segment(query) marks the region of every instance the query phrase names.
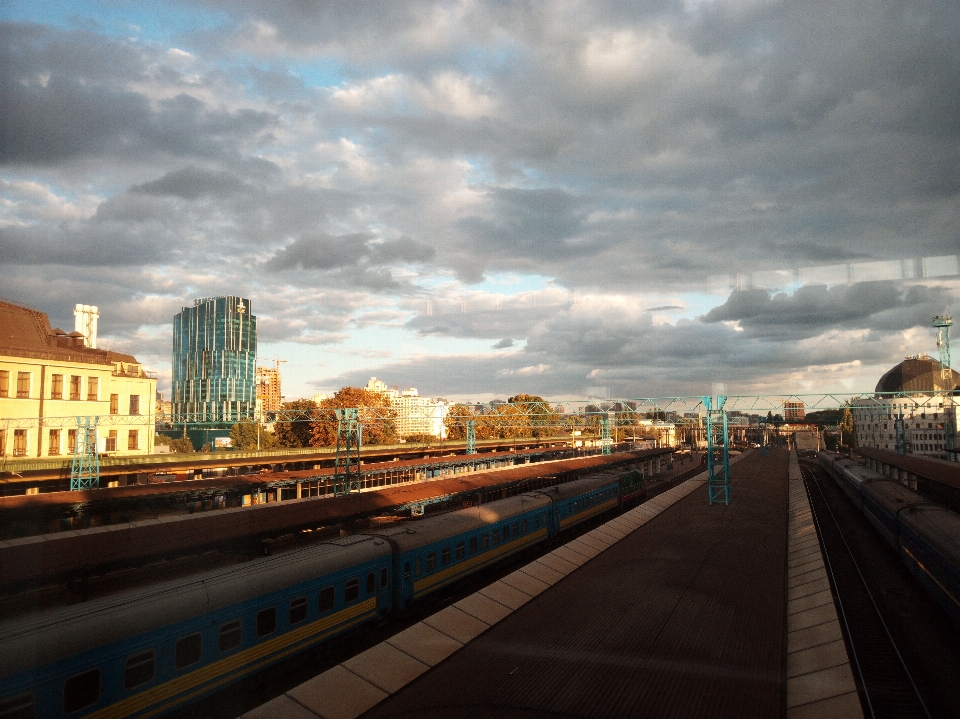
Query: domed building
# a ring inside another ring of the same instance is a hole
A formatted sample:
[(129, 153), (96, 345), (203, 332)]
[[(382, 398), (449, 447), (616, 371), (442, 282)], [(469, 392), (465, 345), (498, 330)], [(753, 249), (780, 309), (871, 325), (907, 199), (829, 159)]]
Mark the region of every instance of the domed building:
[(951, 380), (945, 381), (942, 377), (940, 362), (925, 354), (918, 355), (906, 358), (883, 375), (876, 386), (875, 392), (927, 392), (957, 389), (960, 385), (960, 373), (951, 369)]
[[(960, 394), (960, 373), (951, 369), (949, 380), (942, 377), (941, 364), (925, 353), (908, 357), (885, 373), (876, 385), (877, 396), (856, 401), (851, 408), (854, 416), (856, 439), (859, 446), (897, 451), (897, 414), (903, 418), (903, 431), (900, 442), (907, 453), (954, 460), (955, 452), (950, 456), (946, 451), (948, 446), (956, 447), (955, 435), (956, 427), (954, 402), (960, 402), (960, 395), (954, 400), (936, 392), (955, 390), (955, 394)], [(953, 433), (954, 442), (948, 442), (947, 433)], [(905, 393), (901, 397), (880, 393)]]

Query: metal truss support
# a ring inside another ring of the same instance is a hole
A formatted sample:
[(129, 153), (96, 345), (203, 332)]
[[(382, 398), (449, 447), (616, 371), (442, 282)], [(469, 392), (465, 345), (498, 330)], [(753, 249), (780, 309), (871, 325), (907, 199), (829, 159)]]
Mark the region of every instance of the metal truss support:
[(476, 454), (476, 420), (466, 420), (466, 454)]
[(77, 431), (71, 467), (71, 476), (70, 485), (71, 491), (87, 490), (99, 488), (100, 476), (99, 456), (97, 450), (96, 426), (99, 420), (95, 415), (91, 417), (77, 417)]
[(341, 495), (360, 490), (361, 485), (360, 452), (362, 444), (362, 428), (359, 422), (358, 409), (354, 408), (334, 409), (337, 419), (337, 438), (334, 483), (334, 495)]
[(900, 455), (905, 455), (907, 452), (907, 441), (905, 429), (904, 417), (903, 413), (894, 414), (895, 446), (896, 453)]
[(766, 441), (766, 423), (765, 419), (761, 418), (758, 423), (759, 429), (759, 456), (767, 456), (769, 452), (769, 448)]
[[(701, 398), (704, 406), (707, 411), (707, 460), (708, 482), (708, 500), (710, 504), (719, 503), (729, 504), (731, 500), (729, 450), (727, 415), (723, 408), (726, 400), (725, 396), (719, 395), (716, 402), (716, 409), (713, 409), (713, 398), (705, 396)], [(717, 475), (717, 469), (714, 455), (716, 444), (714, 437), (714, 424), (717, 419), (721, 421), (723, 444), (723, 477)]]
[(609, 416), (601, 418), (601, 452), (603, 455), (607, 455), (611, 454), (612, 441), (611, 436), (610, 421)]

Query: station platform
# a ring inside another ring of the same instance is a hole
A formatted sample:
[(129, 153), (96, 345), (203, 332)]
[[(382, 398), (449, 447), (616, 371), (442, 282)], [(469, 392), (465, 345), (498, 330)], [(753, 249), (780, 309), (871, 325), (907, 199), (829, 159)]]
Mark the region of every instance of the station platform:
[(509, 719), (540, 717), (754, 717), (859, 716), (859, 704), (833, 605), (795, 456), (774, 447), (763, 457), (756, 451), (734, 458), (731, 505), (708, 505), (705, 472), (557, 549), (465, 599), (244, 715), (244, 719), (334, 719), (412, 717), (501, 717)]

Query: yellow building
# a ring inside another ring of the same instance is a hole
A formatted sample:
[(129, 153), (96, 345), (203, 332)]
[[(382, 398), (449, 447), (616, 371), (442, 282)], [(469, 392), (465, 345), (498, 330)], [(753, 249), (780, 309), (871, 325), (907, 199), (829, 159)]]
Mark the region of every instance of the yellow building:
[(42, 457), (73, 454), (78, 428), (85, 417), (97, 417), (97, 452), (108, 455), (136, 455), (153, 453), (155, 415), (156, 377), (146, 372), (134, 356), (88, 347), (89, 339), (77, 332), (68, 333), (51, 327), (45, 313), (9, 302), (0, 301), (0, 457)]

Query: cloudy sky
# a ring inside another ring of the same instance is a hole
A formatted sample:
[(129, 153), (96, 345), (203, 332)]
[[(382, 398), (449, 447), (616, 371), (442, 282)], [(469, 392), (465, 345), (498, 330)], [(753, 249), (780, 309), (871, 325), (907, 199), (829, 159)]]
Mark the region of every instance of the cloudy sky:
[(0, 13), (0, 295), (47, 311), (53, 323), (71, 330), (75, 302), (99, 305), (101, 345), (133, 352), (169, 385), (172, 316), (198, 297), (233, 293), (250, 299), (259, 321), (261, 363), (281, 357), (288, 399), (378, 378), (431, 395), (480, 400), (524, 391), (554, 397), (699, 395), (721, 380), (731, 393), (871, 389), (881, 373), (908, 353), (937, 352), (930, 316), (957, 310), (960, 224), (960, 4), (953, 2), (796, 1), (578, 2), (225, 1), (4, 0)]

